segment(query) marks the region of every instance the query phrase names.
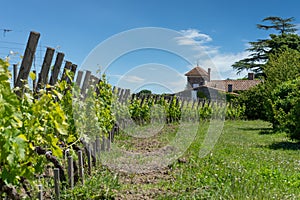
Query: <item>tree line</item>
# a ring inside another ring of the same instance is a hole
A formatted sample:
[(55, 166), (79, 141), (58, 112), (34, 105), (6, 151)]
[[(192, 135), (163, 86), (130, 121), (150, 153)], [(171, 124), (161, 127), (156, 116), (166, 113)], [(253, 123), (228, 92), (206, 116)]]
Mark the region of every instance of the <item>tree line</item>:
[(260, 119), (268, 121), (272, 123), (274, 131), (283, 131), (289, 134), (292, 139), (300, 140), (300, 120), (299, 122), (300, 113), (300, 37), (297, 33), (296, 23), (294, 25), (295, 17), (285, 18), (273, 16), (262, 19), (262, 21), (270, 24), (257, 24), (258, 29), (277, 31), (277, 34), (271, 33), (267, 39), (260, 39), (249, 43), (250, 47), (246, 50), (251, 54), (246, 58), (234, 63), (232, 67), (239, 73), (245, 70), (253, 72), (264, 82), (241, 94), (238, 98), (239, 103), (246, 106), (245, 116), (249, 119)]

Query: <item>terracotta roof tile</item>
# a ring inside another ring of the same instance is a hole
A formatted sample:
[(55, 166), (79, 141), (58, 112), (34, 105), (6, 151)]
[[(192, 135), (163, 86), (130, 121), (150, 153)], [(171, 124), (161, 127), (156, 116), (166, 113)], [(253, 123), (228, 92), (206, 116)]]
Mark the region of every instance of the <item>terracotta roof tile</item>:
[(194, 68), (185, 74), (185, 76), (203, 76), (201, 77), (207, 76), (208, 78), (208, 72), (207, 72), (202, 68), (198, 66)]

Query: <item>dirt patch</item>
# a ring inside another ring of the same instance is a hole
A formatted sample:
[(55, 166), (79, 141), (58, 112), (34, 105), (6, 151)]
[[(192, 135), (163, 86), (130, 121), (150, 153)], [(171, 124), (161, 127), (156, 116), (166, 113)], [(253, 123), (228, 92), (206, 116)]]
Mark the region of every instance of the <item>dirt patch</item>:
[[(144, 200), (155, 199), (159, 196), (163, 196), (165, 194), (170, 194), (170, 189), (163, 187), (161, 181), (171, 182), (175, 182), (175, 178), (173, 169), (168, 167), (164, 168), (159, 168), (153, 171), (145, 173), (120, 173), (119, 177), (119, 181), (122, 186), (121, 190), (117, 192), (116, 200), (117, 199), (121, 200), (126, 199), (140, 199)], [(121, 141), (121, 143), (126, 145), (126, 150), (132, 152), (140, 153), (144, 153), (145, 155), (159, 152), (164, 153), (164, 151), (169, 151), (173, 150), (166, 146), (168, 142), (165, 137), (165, 134), (169, 134), (176, 131), (176, 127), (172, 126), (167, 126), (158, 133), (153, 137), (147, 138), (136, 138), (132, 137), (125, 141)], [(175, 161), (180, 162), (179, 159)]]
[(159, 186), (159, 182), (162, 180), (167, 181), (171, 181), (169, 182), (175, 181), (175, 177), (173, 177), (171, 169), (164, 169), (162, 170), (149, 173), (135, 174), (128, 174), (124, 173), (120, 175), (120, 179), (119, 180), (122, 185), (124, 185), (124, 189), (116, 196), (116, 199), (144, 199), (142, 200), (154, 199), (158, 197), (159, 196), (169, 193), (168, 189)]

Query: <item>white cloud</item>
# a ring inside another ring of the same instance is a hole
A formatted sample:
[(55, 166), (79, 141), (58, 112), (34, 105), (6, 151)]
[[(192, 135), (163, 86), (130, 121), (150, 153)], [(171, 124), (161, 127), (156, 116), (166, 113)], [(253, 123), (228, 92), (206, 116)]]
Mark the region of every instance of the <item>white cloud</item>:
[(212, 39), (209, 35), (201, 33), (200, 32), (199, 30), (195, 29), (186, 29), (188, 30), (183, 30), (179, 31), (184, 35), (182, 37), (178, 37), (176, 38), (179, 45), (190, 45), (201, 44), (206, 43), (212, 41)]
[[(249, 56), (249, 52), (244, 51), (235, 53), (229, 52), (221, 52), (219, 47), (207, 44), (212, 41), (212, 38), (208, 35), (201, 33), (196, 29), (188, 29), (184, 30), (179, 31), (184, 35), (176, 38), (178, 45), (191, 45), (195, 52), (192, 56), (198, 64), (206, 70), (211, 67), (212, 71), (211, 73), (212, 75), (212, 79), (218, 79), (223, 78), (221, 79), (230, 78), (234, 79), (237, 78), (242, 77), (248, 72), (243, 72), (237, 76), (236, 71), (233, 70), (232, 66), (235, 62), (245, 58)], [(245, 42), (245, 46), (246, 48), (249, 42)], [(217, 74), (221, 74), (218, 76)]]
[(124, 81), (131, 83), (143, 83), (145, 79), (142, 78), (137, 76), (131, 75), (126, 75), (121, 78), (123, 82)]
[(184, 90), (184, 88), (186, 84), (186, 79), (183, 75), (179, 77), (178, 80), (174, 81), (172, 81), (168, 82), (168, 86), (170, 87), (175, 91), (180, 91)]
[(118, 79), (122, 77), (124, 75), (114, 74), (110, 74), (107, 76), (114, 78), (118, 78)]
[[(201, 62), (202, 66), (204, 66), (207, 68), (212, 68), (212, 73), (211, 71), (212, 77), (210, 78), (215, 79), (223, 78), (221, 79), (231, 78), (233, 79), (245, 76), (247, 72), (242, 72), (241, 74), (237, 75), (235, 70), (233, 70), (232, 65), (233, 64), (238, 61), (247, 57), (248, 57), (249, 53), (248, 52), (230, 53), (221, 53), (219, 52), (211, 56), (211, 60), (205, 60)], [(218, 72), (220, 76), (217, 75)], [(217, 73), (216, 72), (217, 69)]]

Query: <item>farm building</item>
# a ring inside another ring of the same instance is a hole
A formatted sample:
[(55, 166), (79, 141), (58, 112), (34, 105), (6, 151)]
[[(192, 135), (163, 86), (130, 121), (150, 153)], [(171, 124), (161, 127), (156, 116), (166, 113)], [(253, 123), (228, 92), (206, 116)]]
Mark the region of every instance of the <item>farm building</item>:
[(199, 94), (203, 95), (208, 98), (212, 98), (216, 97), (219, 93), (220, 92), (236, 92), (248, 90), (252, 87), (260, 83), (262, 81), (260, 80), (255, 80), (254, 77), (254, 73), (248, 73), (248, 80), (211, 80), (211, 70), (209, 67), (207, 71), (202, 68), (198, 66), (196, 66), (196, 67), (186, 73), (185, 75), (187, 78), (187, 90), (184, 92), (186, 96), (186, 94), (191, 93), (190, 95), (194, 98), (195, 98), (200, 95)]

